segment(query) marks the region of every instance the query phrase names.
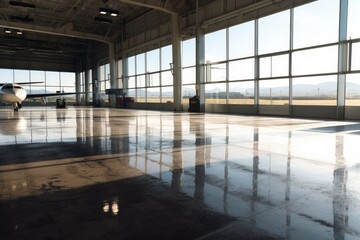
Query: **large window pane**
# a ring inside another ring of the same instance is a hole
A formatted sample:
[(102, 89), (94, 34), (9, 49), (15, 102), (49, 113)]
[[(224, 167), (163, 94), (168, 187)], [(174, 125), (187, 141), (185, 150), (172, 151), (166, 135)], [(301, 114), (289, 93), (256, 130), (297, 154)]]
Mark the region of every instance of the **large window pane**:
[(349, 106), (360, 106), (360, 74), (348, 74), (346, 77), (346, 105)]
[(160, 74), (158, 73), (155, 73), (151, 74), (147, 74), (148, 80), (148, 86), (159, 86), (160, 84)]
[(192, 68), (183, 68), (182, 75), (182, 83), (185, 84), (192, 84), (196, 83), (196, 68), (194, 67), (190, 67)]
[(289, 56), (290, 55), (286, 54), (285, 55), (281, 55), (266, 57), (260, 59), (260, 78), (270, 78), (275, 77), (288, 76), (289, 74)]
[(61, 88), (66, 88), (68, 92), (75, 92), (75, 73), (67, 72), (61, 72), (60, 74)]
[(189, 98), (191, 98), (195, 96), (196, 94), (196, 86), (194, 85), (185, 85), (187, 86), (183, 86), (182, 90), (183, 100), (183, 104), (189, 104)]
[(317, 74), (320, 73), (330, 73), (337, 72), (338, 62), (338, 49), (337, 45), (334, 46), (326, 47), (307, 50), (294, 52), (293, 55), (293, 75)]
[(135, 75), (136, 74), (135, 69), (135, 56), (131, 56), (133, 57), (129, 57), (128, 60), (128, 75), (131, 76)]
[(360, 38), (360, 27), (359, 29), (360, 23), (360, 16), (359, 12), (360, 6), (360, 1), (358, 0), (348, 0), (348, 27), (347, 31), (348, 35), (348, 39), (351, 39)]
[(206, 84), (205, 87), (205, 104), (226, 104), (226, 83), (219, 83), (215, 84)]
[(196, 55), (195, 38), (184, 41), (183, 40), (182, 47), (183, 45), (182, 52), (182, 66), (184, 67), (189, 66), (193, 66), (195, 65)]
[(146, 53), (147, 61), (146, 59), (147, 67), (147, 72), (152, 72), (159, 71), (160, 69), (160, 53), (159, 49), (155, 49), (155, 50), (150, 51)]
[(170, 69), (170, 63), (174, 62), (173, 61), (172, 56), (172, 45), (169, 45), (162, 48), (161, 49), (161, 70), (165, 70)]
[(309, 77), (297, 78), (293, 78), (293, 99), (292, 104), (295, 105), (332, 105), (332, 106), (336, 105), (337, 87), (337, 75), (328, 75), (330, 76)]
[(147, 102), (150, 103), (160, 103), (160, 88), (158, 87), (154, 88), (147, 88)]
[(173, 102), (173, 87), (162, 87), (161, 89), (162, 93), (162, 97), (161, 101), (162, 103)]
[(351, 61), (351, 69), (352, 71), (356, 70), (360, 70), (360, 43), (354, 43), (352, 44)]
[(254, 104), (254, 81), (244, 81), (240, 82), (230, 82), (229, 85), (229, 104)]
[(128, 80), (128, 88), (135, 88), (136, 86), (136, 84), (135, 77), (129, 77)]
[(0, 67), (0, 75), (3, 80), (1, 81), (4, 82), (13, 83), (14, 74), (13, 71), (15, 70), (11, 69), (1, 69)]
[(60, 84), (59, 72), (46, 72), (46, 86), (49, 87), (55, 87), (59, 88)]
[(288, 10), (259, 19), (259, 54), (263, 54), (272, 52), (276, 52), (286, 50), (288, 50), (290, 45), (290, 11)]
[(146, 95), (146, 89), (144, 88), (137, 88), (136, 91), (136, 102), (146, 102), (145, 93)]
[(206, 72), (207, 82), (212, 82), (225, 81), (226, 79), (226, 64), (210, 64), (206, 65)]
[(211, 33), (205, 35), (205, 61), (208, 62), (214, 62), (226, 60), (226, 29), (225, 29)]
[(249, 59), (234, 61), (229, 62), (229, 80), (239, 80), (250, 79), (254, 79), (254, 59), (252, 58), (250, 59)]
[(229, 59), (233, 59), (251, 56), (255, 55), (254, 54), (254, 21), (250, 21), (250, 22), (245, 23), (229, 28)]
[(137, 83), (136, 87), (138, 88), (142, 88), (146, 86), (145, 75), (138, 75), (136, 79), (137, 79)]
[(259, 82), (259, 89), (260, 87), (259, 96), (259, 103), (265, 105), (285, 105), (289, 104), (289, 79), (277, 79), (275, 80), (263, 80)]
[(136, 74), (141, 74), (145, 73), (145, 53), (143, 53), (136, 56)]
[(173, 74), (172, 76), (171, 71), (164, 71), (166, 72), (162, 72), (161, 75), (161, 84), (162, 86), (173, 85)]
[(29, 70), (14, 70), (14, 82), (29, 82), (30, 80)]
[(294, 9), (294, 48), (299, 48), (322, 44), (335, 42), (338, 40), (339, 12), (339, 0), (320, 0), (298, 7)]

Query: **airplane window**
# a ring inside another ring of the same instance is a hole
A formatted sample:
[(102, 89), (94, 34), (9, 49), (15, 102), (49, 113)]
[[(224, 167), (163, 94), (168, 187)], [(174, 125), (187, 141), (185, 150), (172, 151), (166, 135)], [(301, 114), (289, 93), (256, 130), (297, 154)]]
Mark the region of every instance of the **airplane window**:
[(12, 89), (14, 87), (11, 85), (7, 85), (3, 86), (3, 89)]
[(18, 89), (22, 89), (22, 87), (20, 86), (14, 86), (14, 88)]

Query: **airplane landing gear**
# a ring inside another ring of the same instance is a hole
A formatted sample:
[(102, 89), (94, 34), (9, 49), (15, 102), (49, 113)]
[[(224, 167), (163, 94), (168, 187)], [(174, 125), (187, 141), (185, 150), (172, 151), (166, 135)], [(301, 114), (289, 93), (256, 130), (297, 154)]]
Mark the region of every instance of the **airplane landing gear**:
[(18, 108), (21, 108), (21, 104), (20, 104), (16, 102), (12, 104), (12, 107), (15, 113), (16, 112), (20, 109)]

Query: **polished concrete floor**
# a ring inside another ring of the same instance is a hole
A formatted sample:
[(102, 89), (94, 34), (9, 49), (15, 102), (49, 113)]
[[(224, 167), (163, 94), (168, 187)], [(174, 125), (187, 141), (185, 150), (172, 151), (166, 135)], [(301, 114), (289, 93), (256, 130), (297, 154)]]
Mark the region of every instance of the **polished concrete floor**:
[(17, 114), (6, 108), (0, 108), (0, 239), (165, 239), (360, 239), (360, 122), (334, 121), (208, 114), (199, 114), (95, 108), (79, 108), (57, 109), (49, 107), (22, 108)]

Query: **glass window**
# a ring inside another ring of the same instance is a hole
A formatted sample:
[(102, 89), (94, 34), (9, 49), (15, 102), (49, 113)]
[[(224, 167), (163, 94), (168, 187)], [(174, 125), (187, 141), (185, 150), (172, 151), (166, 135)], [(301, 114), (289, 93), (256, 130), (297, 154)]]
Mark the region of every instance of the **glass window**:
[(339, 0), (319, 0), (308, 4), (298, 7), (294, 9), (294, 49), (299, 48), (330, 43), (338, 41), (339, 21)]
[(146, 90), (145, 88), (137, 88), (136, 91), (136, 102), (146, 102), (146, 96), (145, 98)]
[(183, 99), (182, 103), (185, 104), (189, 104), (189, 100), (187, 99), (194, 97), (196, 94), (196, 86), (194, 85), (185, 85), (187, 86), (183, 86), (182, 91)]
[(254, 36), (255, 38), (254, 32), (254, 21), (249, 22), (238, 25), (229, 28), (229, 59), (241, 58), (243, 57), (254, 56), (254, 43), (255, 41)]
[(311, 74), (326, 73), (330, 73), (337, 72), (338, 62), (338, 46), (336, 45), (334, 46), (312, 49), (301, 51), (297, 51), (293, 53), (293, 75), (302, 75)]
[(167, 45), (169, 46), (162, 47), (161, 50), (161, 70), (166, 70), (170, 69), (170, 63), (174, 62), (173, 61), (172, 56), (172, 45)]
[(155, 73), (151, 74), (147, 74), (148, 80), (148, 86), (159, 86), (160, 84), (160, 74), (158, 73)]
[(138, 75), (136, 79), (137, 80), (137, 84), (136, 87), (138, 88), (142, 88), (146, 86), (145, 75)]
[(226, 104), (226, 83), (218, 83), (214, 84), (206, 84), (205, 87), (205, 104)]
[(162, 93), (162, 97), (161, 101), (162, 103), (173, 102), (173, 87), (162, 87), (161, 89)]
[(129, 77), (128, 80), (128, 88), (135, 88), (136, 86), (136, 78), (134, 77)]
[(196, 63), (196, 43), (194, 38), (182, 42), (182, 47), (183, 45), (182, 52), (182, 63), (183, 67), (190, 66), (194, 66)]
[(160, 69), (160, 53), (159, 49), (155, 49), (155, 50), (150, 51), (146, 53), (146, 57), (147, 57), (146, 61), (147, 65), (147, 72), (152, 72), (159, 71)]
[(30, 80), (29, 70), (14, 70), (14, 81), (15, 83), (20, 82), (29, 82)]
[(105, 70), (105, 65), (101, 65), (99, 68), (99, 80), (101, 81), (106, 79), (106, 78), (105, 75), (106, 77)]
[(356, 70), (360, 70), (360, 43), (358, 42), (359, 43), (354, 43), (352, 44), (351, 61), (351, 69), (352, 71)]
[(147, 88), (147, 102), (150, 103), (160, 103), (160, 88), (158, 87), (154, 88)]
[(192, 84), (196, 83), (196, 68), (194, 67), (190, 67), (192, 68), (183, 68), (182, 75), (182, 84)]
[(348, 35), (348, 39), (351, 39), (360, 38), (360, 27), (359, 29), (360, 23), (360, 16), (359, 12), (360, 6), (360, 1), (358, 0), (348, 0), (348, 27), (347, 31)]
[(259, 54), (263, 54), (268, 53), (281, 51), (285, 50), (289, 50), (290, 42), (290, 11), (288, 10), (282, 12), (265, 17), (259, 19)]
[(229, 80), (237, 80), (254, 79), (254, 59), (252, 58), (250, 59), (249, 59), (234, 61), (229, 62)]
[(59, 88), (60, 84), (59, 72), (46, 72), (46, 86), (49, 87), (55, 87)]
[(173, 85), (173, 74), (172, 76), (171, 71), (163, 71), (165, 72), (161, 72), (161, 85), (164, 86), (169, 85)]
[(74, 89), (75, 91), (75, 73), (69, 72), (62, 72), (60, 73), (61, 87), (69, 87), (70, 89)]
[(346, 105), (349, 106), (360, 106), (360, 74), (348, 74), (346, 77)]
[(122, 61), (121, 59), (117, 61), (117, 74), (118, 72), (117, 78), (122, 78), (123, 76), (122, 77), (123, 73), (123, 68)]
[(287, 54), (283, 54), (285, 55), (280, 55), (261, 58), (260, 61), (260, 78), (268, 78), (284, 76), (288, 76), (289, 74), (289, 55)]
[(226, 64), (210, 64), (206, 65), (206, 72), (207, 82), (212, 82), (225, 81), (226, 79)]
[(136, 56), (136, 74), (144, 74), (145, 72), (145, 53), (143, 53)]
[(259, 82), (259, 104), (264, 105), (285, 105), (289, 104), (289, 79), (277, 79), (273, 80), (263, 80)]
[(1, 69), (0, 67), (0, 75), (2, 78), (3, 79), (2, 82), (13, 83), (14, 74), (14, 70), (12, 69)]
[(254, 81), (243, 81), (239, 82), (230, 82), (229, 85), (229, 104), (254, 104)]
[(129, 57), (128, 60), (128, 75), (131, 76), (135, 75), (136, 74), (135, 69), (135, 57), (133, 56), (131, 57)]
[(103, 79), (108, 80), (110, 79), (110, 64), (106, 64), (105, 66), (104, 64), (105, 72), (105, 78)]
[(223, 29), (218, 31), (211, 33), (205, 35), (205, 61), (208, 62), (214, 62), (226, 60), (226, 33), (226, 29)]
[(307, 77), (297, 78), (293, 78), (293, 99), (292, 104), (295, 105), (332, 105), (332, 106), (336, 105), (337, 87), (337, 75), (328, 75), (330, 76)]

